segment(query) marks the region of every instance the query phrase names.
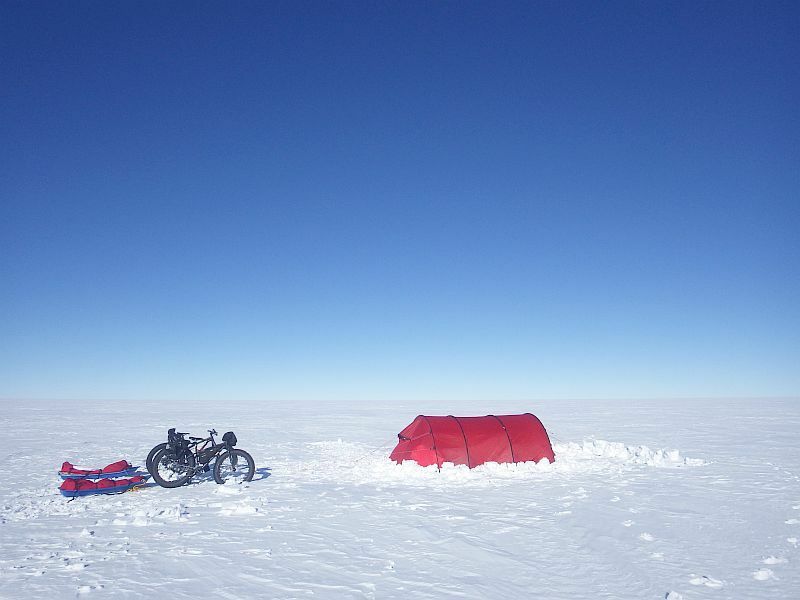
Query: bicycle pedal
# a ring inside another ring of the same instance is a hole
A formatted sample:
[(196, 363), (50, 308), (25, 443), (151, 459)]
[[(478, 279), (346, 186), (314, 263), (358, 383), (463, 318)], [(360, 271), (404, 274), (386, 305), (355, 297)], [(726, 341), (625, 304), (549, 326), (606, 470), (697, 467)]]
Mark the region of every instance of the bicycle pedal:
[(203, 470), (205, 472), (209, 472), (211, 468), (210, 468), (209, 464), (205, 464)]

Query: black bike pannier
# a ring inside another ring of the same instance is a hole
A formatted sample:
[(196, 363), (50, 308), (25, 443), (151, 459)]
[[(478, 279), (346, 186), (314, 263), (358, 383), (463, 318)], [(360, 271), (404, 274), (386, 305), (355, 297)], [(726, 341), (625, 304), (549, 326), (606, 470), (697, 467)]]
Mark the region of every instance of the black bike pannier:
[(176, 432), (174, 427), (168, 430), (168, 446), (173, 452), (177, 453), (184, 449), (188, 449), (188, 441), (183, 438), (185, 433)]
[(232, 431), (229, 431), (224, 434), (222, 438), (223, 442), (228, 444), (231, 446), (235, 446), (237, 442), (237, 439), (235, 435)]

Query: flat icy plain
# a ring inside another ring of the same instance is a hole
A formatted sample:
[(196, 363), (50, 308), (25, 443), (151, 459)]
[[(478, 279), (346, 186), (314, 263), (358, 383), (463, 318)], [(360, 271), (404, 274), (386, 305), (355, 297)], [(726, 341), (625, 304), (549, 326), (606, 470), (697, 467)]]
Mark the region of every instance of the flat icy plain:
[[(610, 401), (506, 403), (285, 406), (272, 404), (112, 402), (4, 403), (0, 416), (4, 438), (3, 485), (0, 491), (0, 598), (148, 597), (440, 599), (593, 598), (646, 599), (800, 598), (800, 400), (699, 401)], [(147, 453), (173, 426), (200, 436), (209, 428), (236, 431), (240, 447), (253, 453), (258, 470), (254, 481), (246, 485), (217, 486), (209, 474), (196, 477), (189, 485), (171, 491), (154, 485), (122, 495), (81, 498), (69, 502), (59, 494), (57, 469), (64, 460), (94, 468), (122, 458), (141, 465)], [(396, 465), (387, 459), (399, 431), (418, 414), (510, 414), (533, 411), (549, 430), (556, 455), (555, 464), (486, 465), (478, 468)]]

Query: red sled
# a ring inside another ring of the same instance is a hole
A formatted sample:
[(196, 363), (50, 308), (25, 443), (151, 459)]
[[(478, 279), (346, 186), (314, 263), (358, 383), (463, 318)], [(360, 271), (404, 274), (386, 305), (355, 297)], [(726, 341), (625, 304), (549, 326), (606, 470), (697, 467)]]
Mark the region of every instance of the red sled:
[(82, 496), (101, 494), (116, 494), (128, 491), (144, 485), (148, 476), (143, 476), (139, 475), (129, 479), (102, 479), (98, 481), (93, 481), (86, 479), (68, 479), (64, 481), (60, 487), (60, 491), (63, 496), (72, 498)]
[(135, 476), (138, 466), (132, 466), (127, 460), (121, 460), (116, 462), (112, 463), (101, 469), (91, 470), (78, 469), (68, 462), (64, 462), (59, 472), (60, 477), (65, 480), (72, 479), (103, 479), (124, 477)]

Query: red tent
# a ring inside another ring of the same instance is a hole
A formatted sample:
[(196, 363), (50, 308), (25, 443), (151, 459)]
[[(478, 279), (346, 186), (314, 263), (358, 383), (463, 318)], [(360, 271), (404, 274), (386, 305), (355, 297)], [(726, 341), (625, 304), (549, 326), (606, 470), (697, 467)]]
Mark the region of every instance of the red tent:
[(435, 464), (440, 467), (446, 462), (467, 465), (471, 468), (487, 462), (507, 463), (514, 462), (539, 461), (544, 458), (554, 462), (554, 455), (548, 435), (540, 420), (530, 413), (516, 415), (469, 417), (441, 416), (419, 416), (398, 435), (399, 441), (389, 458), (399, 463), (405, 460), (412, 460), (423, 466)]

